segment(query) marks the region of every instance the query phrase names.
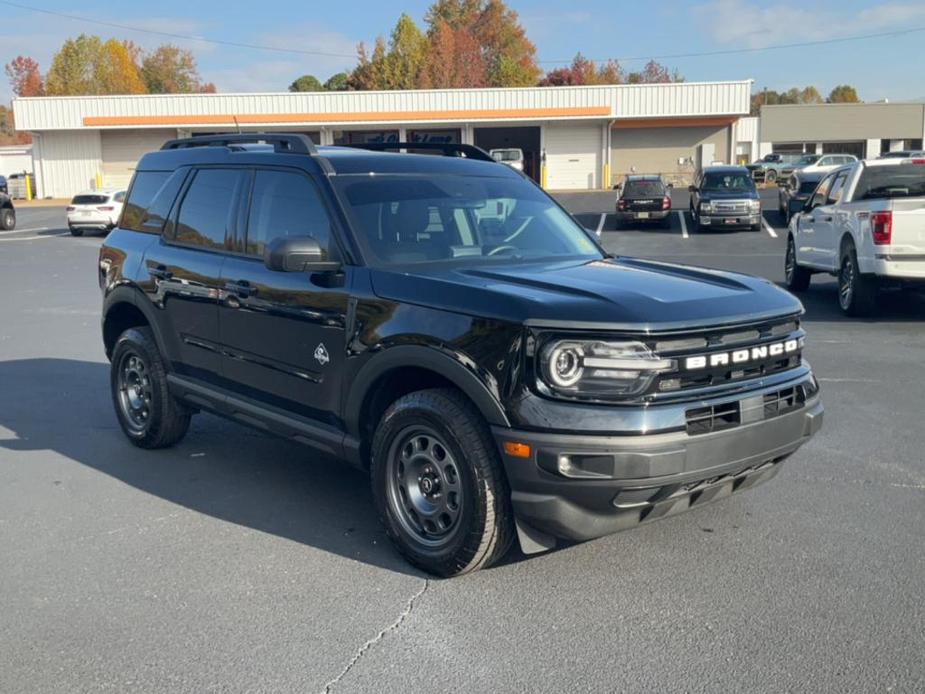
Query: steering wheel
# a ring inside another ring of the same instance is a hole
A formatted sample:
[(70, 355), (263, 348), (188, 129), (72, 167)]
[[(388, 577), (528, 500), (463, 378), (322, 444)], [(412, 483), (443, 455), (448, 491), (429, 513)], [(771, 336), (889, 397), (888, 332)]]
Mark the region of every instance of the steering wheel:
[(496, 255), (504, 251), (513, 251), (514, 253), (518, 252), (518, 248), (511, 245), (505, 244), (496, 247), (490, 251), (487, 255), (492, 256)]

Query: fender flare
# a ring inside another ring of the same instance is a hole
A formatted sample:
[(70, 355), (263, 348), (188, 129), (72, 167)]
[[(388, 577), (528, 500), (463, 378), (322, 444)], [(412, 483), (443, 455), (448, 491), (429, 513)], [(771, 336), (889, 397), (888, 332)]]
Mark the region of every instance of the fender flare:
[(348, 433), (357, 434), (361, 431), (360, 421), (362, 405), (376, 380), (391, 370), (404, 367), (416, 367), (430, 370), (449, 380), (465, 394), (475, 405), (490, 426), (511, 427), (502, 405), (475, 373), (450, 355), (435, 348), (416, 345), (400, 345), (385, 349), (362, 366), (354, 378), (347, 397), (344, 410), (344, 419)]
[(144, 315), (153, 334), (158, 348), (162, 355), (169, 361), (169, 355), (176, 353), (168, 349), (160, 329), (160, 323), (156, 315), (156, 308), (144, 297), (140, 287), (127, 283), (123, 283), (108, 291), (104, 298), (103, 303), (101, 321), (101, 327), (104, 325), (111, 310), (119, 304), (130, 304)]

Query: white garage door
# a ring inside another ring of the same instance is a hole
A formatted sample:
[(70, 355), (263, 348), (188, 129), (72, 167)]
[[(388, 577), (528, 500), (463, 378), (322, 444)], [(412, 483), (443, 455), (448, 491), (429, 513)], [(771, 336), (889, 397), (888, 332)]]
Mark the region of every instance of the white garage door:
[(598, 187), (601, 173), (601, 159), (602, 133), (600, 124), (563, 124), (546, 126), (545, 135), (547, 178), (547, 187), (552, 190), (593, 189)]
[(138, 161), (147, 152), (159, 149), (165, 141), (178, 137), (175, 129), (158, 129), (156, 130), (114, 130), (101, 132), (101, 144), (103, 185), (107, 188), (124, 188), (128, 186)]

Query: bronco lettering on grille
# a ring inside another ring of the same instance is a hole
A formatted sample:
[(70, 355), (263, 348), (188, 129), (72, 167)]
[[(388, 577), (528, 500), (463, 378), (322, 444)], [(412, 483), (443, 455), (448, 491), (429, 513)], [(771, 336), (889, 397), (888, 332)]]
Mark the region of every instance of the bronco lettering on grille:
[(707, 355), (702, 355), (684, 358), (684, 367), (687, 371), (728, 365), (732, 364), (737, 365), (791, 354), (801, 349), (803, 345), (803, 339), (791, 339), (781, 342), (774, 343), (728, 352), (720, 352)]

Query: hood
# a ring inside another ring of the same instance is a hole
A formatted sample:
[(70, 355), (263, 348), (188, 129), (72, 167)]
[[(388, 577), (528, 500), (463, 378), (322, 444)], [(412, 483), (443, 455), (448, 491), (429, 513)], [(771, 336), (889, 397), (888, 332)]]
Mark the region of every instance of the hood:
[(533, 263), (499, 266), (405, 268), (401, 270), (373, 269), (371, 275), (374, 291), (381, 298), (489, 318), (540, 326), (617, 329), (639, 331), (723, 325), (801, 312), (802, 306), (795, 297), (766, 280), (739, 274), (629, 258), (607, 260)]

